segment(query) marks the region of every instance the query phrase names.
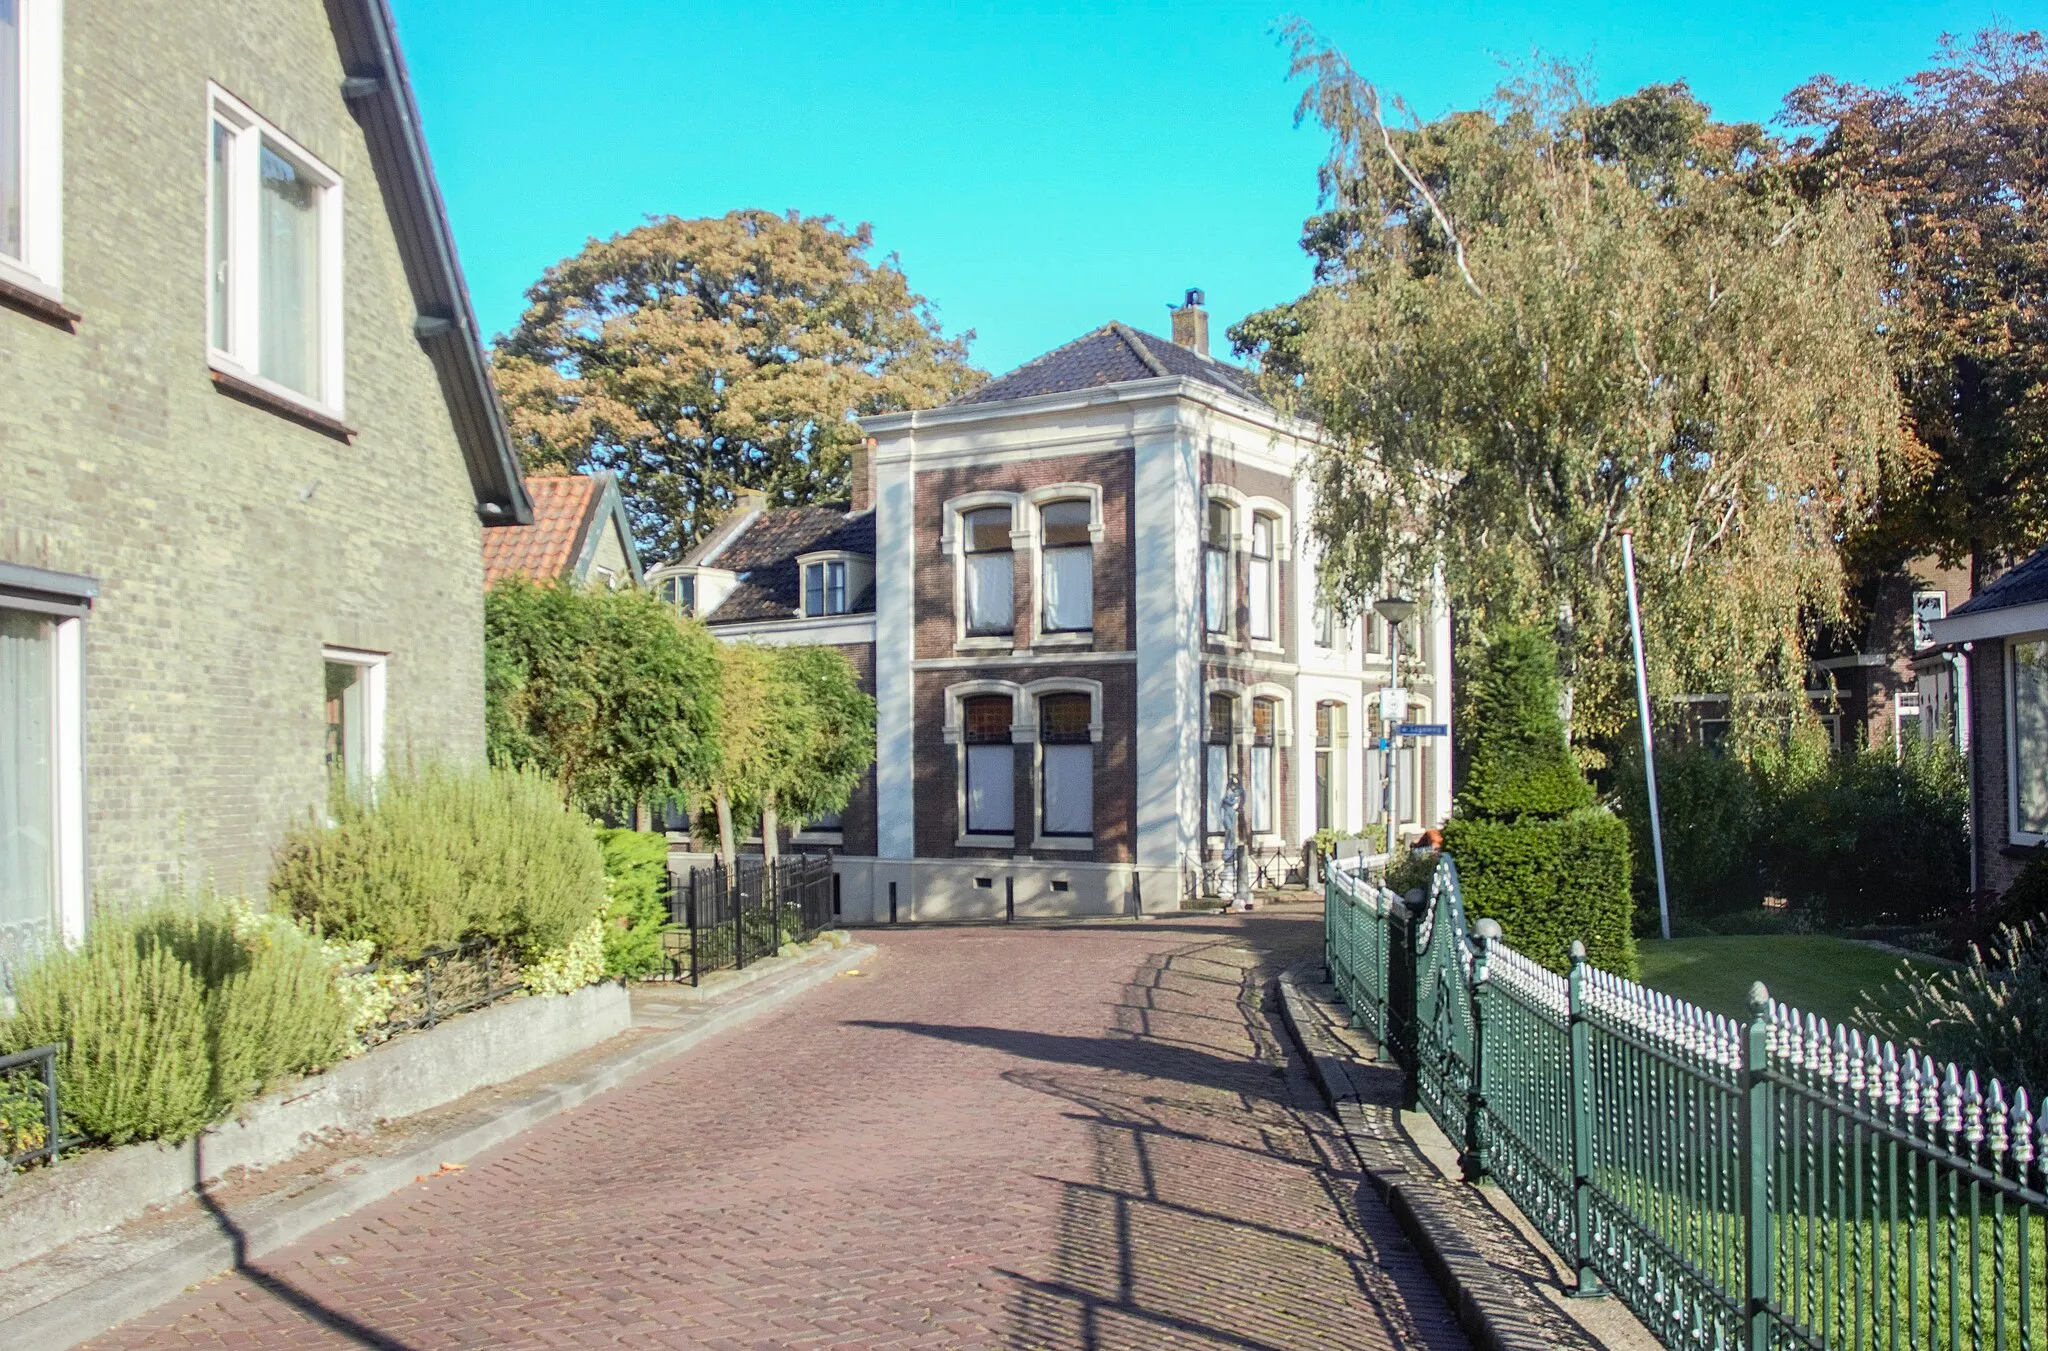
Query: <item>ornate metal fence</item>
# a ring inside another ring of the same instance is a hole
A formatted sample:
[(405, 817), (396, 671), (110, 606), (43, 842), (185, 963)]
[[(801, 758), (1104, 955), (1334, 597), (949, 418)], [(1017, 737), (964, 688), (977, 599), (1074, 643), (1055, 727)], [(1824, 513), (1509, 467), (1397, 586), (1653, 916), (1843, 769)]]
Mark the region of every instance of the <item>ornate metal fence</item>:
[(671, 914), (673, 926), (667, 940), (672, 972), (696, 985), (706, 973), (729, 967), (740, 970), (751, 961), (776, 955), (783, 943), (806, 941), (831, 924), (833, 863), (828, 855), (797, 855), (780, 857), (772, 867), (757, 857), (741, 857), (729, 871), (721, 860), (671, 876)]
[(63, 1136), (59, 1105), (56, 1061), (62, 1047), (51, 1043), (0, 1057), (0, 1173), (42, 1161), (54, 1163), (62, 1150), (78, 1143)]
[(1747, 1022), (1722, 1017), (1587, 965), (1581, 948), (1564, 976), (1516, 952), (1489, 920), (1467, 931), (1454, 863), (1443, 860), (1420, 916), (1351, 863), (1331, 866), (1326, 891), (1326, 951), (1332, 979), (1359, 1024), (1410, 1071), (1413, 1095), (1461, 1149), (1469, 1175), (1489, 1174), (1578, 1273), (1582, 1291), (1612, 1290), (1668, 1347), (1875, 1351), (2048, 1350), (2048, 1121), (2036, 1117), (2026, 1094), (1773, 1002), (1759, 984)]
[[(1245, 850), (1245, 863), (1252, 889), (1258, 891), (1311, 886), (1309, 851), (1271, 848)], [(1238, 862), (1225, 863), (1219, 858), (1202, 857), (1191, 861), (1184, 871), (1185, 893), (1188, 899), (1231, 897), (1237, 893)]]

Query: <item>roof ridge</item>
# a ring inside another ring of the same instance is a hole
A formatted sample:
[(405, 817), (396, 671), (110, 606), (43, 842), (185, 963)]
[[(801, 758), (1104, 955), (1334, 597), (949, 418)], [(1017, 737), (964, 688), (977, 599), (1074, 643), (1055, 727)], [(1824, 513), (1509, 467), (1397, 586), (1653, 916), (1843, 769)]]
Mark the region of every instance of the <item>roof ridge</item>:
[(1172, 373), (1126, 324), (1114, 320), (1109, 326), (1145, 367), (1156, 377), (1167, 377)]

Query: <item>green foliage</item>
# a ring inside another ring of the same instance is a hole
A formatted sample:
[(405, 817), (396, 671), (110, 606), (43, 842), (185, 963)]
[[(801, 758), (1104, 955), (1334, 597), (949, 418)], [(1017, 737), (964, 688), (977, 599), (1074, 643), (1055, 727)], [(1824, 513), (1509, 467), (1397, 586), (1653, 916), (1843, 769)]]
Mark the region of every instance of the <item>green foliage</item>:
[(527, 294), (529, 305), (517, 329), (498, 341), (493, 367), (526, 467), (603, 468), (617, 473), (643, 550), (657, 556), (679, 556), (732, 507), (739, 489), (763, 489), (775, 505), (806, 504), (843, 491), (860, 416), (942, 404), (986, 378), (966, 360), (971, 334), (947, 339), (926, 299), (912, 291), (893, 256), (871, 261), (871, 227), (843, 228), (830, 218), (741, 210), (706, 220), (660, 217), (609, 239), (589, 241), (579, 253), (551, 267)]
[(541, 770), (558, 780), (566, 800), (591, 810), (681, 798), (708, 773), (718, 754), (719, 718), (716, 642), (700, 622), (682, 618), (650, 593), (633, 588), (610, 590), (508, 578), (495, 584), (485, 598), (487, 737), (493, 763)]
[[(1773, 998), (1836, 1023), (1857, 1021), (1856, 1009), (1868, 992), (1883, 986), (1901, 964), (1898, 958), (1867, 944), (1823, 935), (1779, 934), (1768, 936), (1705, 936), (1643, 941), (1639, 946), (1642, 983), (1742, 1022), (1749, 1020), (1748, 990), (1755, 981), (1764, 982)], [(1929, 962), (1906, 964), (1922, 974), (1937, 969)]]
[(1507, 821), (1455, 817), (1444, 826), (1445, 849), (1457, 862), (1468, 919), (1493, 918), (1501, 925), (1507, 944), (1556, 971), (1568, 970), (1571, 942), (1583, 941), (1594, 966), (1633, 977), (1638, 965), (1633, 933), (1628, 832), (1623, 822), (1602, 808), (1587, 808), (1560, 819)]
[(1996, 913), (1997, 922), (2010, 925), (2039, 920), (2048, 921), (2048, 847), (2037, 846), (2032, 856), (2007, 889), (1998, 897)]
[(663, 969), (666, 959), (661, 935), (669, 922), (668, 891), (668, 842), (664, 834), (623, 829), (600, 829), (595, 833), (603, 854), (608, 905), (604, 917), (604, 972), (608, 976), (641, 977)]
[(604, 924), (601, 917), (595, 917), (578, 930), (560, 947), (541, 954), (521, 969), (521, 983), (533, 995), (564, 995), (597, 982), (605, 973), (605, 943)]
[(1435, 850), (1414, 850), (1390, 864), (1384, 877), (1385, 885), (1398, 895), (1404, 896), (1418, 888), (1427, 890), (1440, 857)]
[(1532, 627), (1510, 627), (1493, 636), (1486, 646), (1467, 718), (1459, 723), (1470, 764), (1455, 809), (1462, 814), (1511, 821), (1526, 815), (1556, 817), (1594, 804), (1595, 795), (1572, 756), (1559, 712), (1560, 693), (1554, 644)]
[(350, 1013), (335, 985), (336, 964), (315, 934), (206, 897), (197, 907), (168, 901), (132, 915), (101, 917), (79, 949), (53, 953), (28, 971), (16, 989), (17, 1015), (0, 1030), (0, 1046), (10, 1051), (55, 1041), (65, 1047), (58, 1061), (60, 1101), (72, 1129), (112, 1145), (139, 1139), (183, 1139), (230, 1112), (285, 1075), (315, 1071), (341, 1059), (349, 1047)]
[(1627, 826), (1594, 801), (1594, 795), (1569, 754), (1558, 712), (1554, 649), (1546, 637), (1530, 629), (1511, 628), (1493, 637), (1480, 660), (1470, 712), (1460, 725), (1469, 770), (1452, 819), (1444, 826), (1444, 848), (1456, 861), (1470, 919), (1490, 917), (1500, 922), (1508, 944), (1555, 970), (1568, 970), (1570, 943), (1582, 940), (1595, 966), (1631, 975), (1635, 969)]
[(1961, 967), (1930, 970), (1902, 963), (1892, 981), (1876, 991), (1858, 1008), (1858, 1022), (1881, 1035), (1909, 1042), (1941, 1060), (1951, 1060), (2014, 1084), (2037, 1086), (2048, 1082), (2048, 1041), (2041, 1032), (2048, 1024), (2048, 926), (2030, 922), (2000, 929), (1982, 950), (1972, 946), (1969, 961)]
[(334, 825), (309, 824), (292, 833), (281, 846), (271, 881), (272, 908), (292, 913), (343, 940), (370, 940), (380, 958), (415, 958), (427, 949), (482, 937), (507, 946), (523, 961), (563, 948), (604, 906), (603, 860), (583, 816), (564, 807), (554, 783), (536, 770), (430, 768), (388, 777), (372, 797), (357, 796), (340, 803)]
[(806, 742), (774, 789), (778, 810), (791, 821), (807, 821), (842, 810), (875, 757), (875, 700), (860, 689), (857, 675), (843, 652), (824, 646), (791, 646), (777, 649), (778, 684), (798, 694), (811, 711)]
[[(1673, 916), (1716, 916), (1760, 907), (1766, 892), (1757, 852), (1762, 815), (1759, 785), (1749, 766), (1740, 759), (1698, 746), (1660, 747), (1656, 764), (1668, 886)], [(1630, 747), (1617, 758), (1615, 778), (1620, 814), (1628, 824), (1635, 864), (1633, 874), (1638, 907), (1654, 918), (1658, 904), (1645, 780), (1639, 748)]]

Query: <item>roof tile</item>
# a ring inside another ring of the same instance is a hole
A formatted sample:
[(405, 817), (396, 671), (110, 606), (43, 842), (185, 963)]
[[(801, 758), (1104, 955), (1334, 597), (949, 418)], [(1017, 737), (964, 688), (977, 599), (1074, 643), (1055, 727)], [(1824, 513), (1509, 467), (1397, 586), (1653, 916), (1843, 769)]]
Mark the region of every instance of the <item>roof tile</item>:
[[(797, 557), (811, 552), (836, 551), (872, 556), (875, 549), (874, 512), (851, 513), (847, 501), (764, 511), (720, 553), (714, 566), (732, 571), (738, 575), (738, 585), (706, 620), (711, 624), (791, 618), (801, 600)], [(871, 586), (849, 606), (851, 614), (874, 610)]]
[(558, 580), (571, 569), (586, 535), (590, 517), (603, 496), (604, 479), (594, 476), (572, 475), (529, 476), (524, 482), (533, 502), (534, 516), (532, 525), (498, 527), (484, 531), (485, 582), (487, 587), (505, 576), (517, 574), (541, 581)]
[(952, 402), (954, 406), (985, 404), (1045, 394), (1081, 390), (1125, 382), (1175, 376), (1193, 379), (1264, 405), (1248, 372), (1119, 323), (1110, 323), (1022, 365)]

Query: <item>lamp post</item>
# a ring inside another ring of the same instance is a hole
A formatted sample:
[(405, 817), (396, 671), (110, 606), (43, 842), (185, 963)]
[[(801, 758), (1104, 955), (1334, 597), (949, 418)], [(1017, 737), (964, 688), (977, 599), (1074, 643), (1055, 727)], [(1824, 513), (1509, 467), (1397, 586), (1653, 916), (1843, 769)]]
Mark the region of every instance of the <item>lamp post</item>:
[(1660, 936), (1667, 941), (1671, 937), (1670, 914), (1661, 829), (1650, 704), (1647, 693), (1646, 669), (1631, 530), (1619, 531), (1622, 546), (1628, 609), (1634, 653), (1634, 662), (1650, 826), (1659, 903)]
[(1388, 697), (1405, 707), (1405, 700), (1397, 693), (1401, 690), (1399, 669), (1401, 626), (1413, 616), (1417, 607), (1413, 601), (1400, 597), (1388, 597), (1375, 602), (1373, 609), (1389, 626), (1390, 676), (1389, 690), (1395, 692), (1382, 701), (1382, 722), (1388, 725), (1382, 741), (1386, 755), (1383, 778), (1383, 801), (1386, 830), (1386, 852), (1389, 857), (1396, 851), (1397, 835), (1395, 779), (1397, 768), (1393, 722), (1388, 713)]

